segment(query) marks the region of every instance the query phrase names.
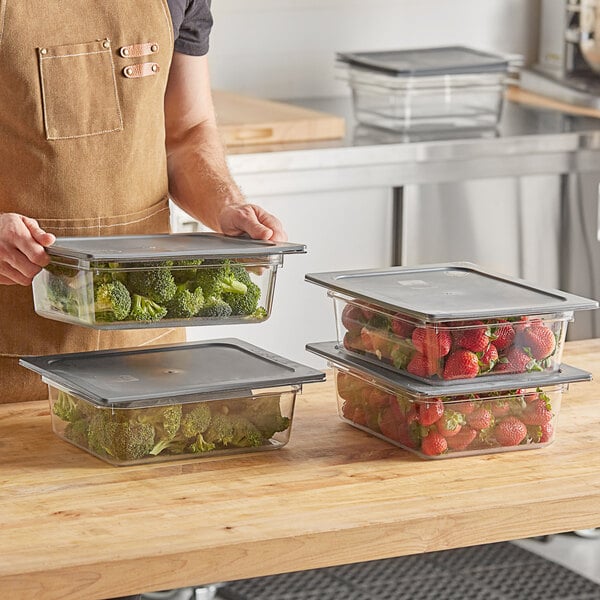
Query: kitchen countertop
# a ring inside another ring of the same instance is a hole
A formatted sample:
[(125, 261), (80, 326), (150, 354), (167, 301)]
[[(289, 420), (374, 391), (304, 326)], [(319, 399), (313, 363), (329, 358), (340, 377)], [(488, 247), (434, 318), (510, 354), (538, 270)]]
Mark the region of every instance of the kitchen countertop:
[(265, 144), (228, 149), (228, 163), (236, 181), (248, 196), (270, 195), (371, 187), (398, 187), (402, 185), (494, 177), (596, 171), (600, 160), (600, 119), (570, 115), (556, 110), (505, 100), (499, 125), (496, 130), (422, 135), (409, 135), (384, 131), (358, 124), (353, 117), (351, 99), (347, 97), (312, 99), (289, 99), (289, 103), (345, 117), (347, 134), (342, 139), (305, 143)]
[(600, 526), (600, 343), (599, 339), (566, 343), (564, 362), (592, 371), (596, 381), (573, 384), (563, 399), (555, 444), (543, 449), (434, 461), (424, 460), (341, 422), (337, 416), (333, 380), (306, 386), (298, 400), (290, 444), (282, 449), (270, 452), (115, 468), (66, 443), (52, 433), (47, 402), (0, 405), (0, 595), (14, 600), (35, 598), (69, 600), (91, 599), (363, 561)]

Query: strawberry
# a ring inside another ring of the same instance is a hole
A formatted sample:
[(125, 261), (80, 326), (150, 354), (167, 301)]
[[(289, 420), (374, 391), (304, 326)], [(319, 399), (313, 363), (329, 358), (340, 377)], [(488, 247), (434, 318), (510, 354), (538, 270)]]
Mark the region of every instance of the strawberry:
[(495, 365), (498, 360), (498, 353), (496, 348), (494, 344), (490, 343), (486, 349), (480, 354), (480, 358), (479, 363), (481, 372), (491, 371)]
[(346, 332), (343, 339), (343, 345), (347, 350), (360, 352), (364, 352), (365, 350), (364, 344), (360, 332), (357, 333), (353, 332)]
[(384, 391), (376, 387), (370, 386), (366, 389), (365, 400), (369, 407), (373, 409), (377, 409), (382, 408), (390, 404), (391, 401), (395, 401), (395, 396)]
[(362, 314), (363, 318), (367, 321), (371, 320), (379, 311), (378, 307), (361, 302), (357, 302), (357, 306)]
[(535, 360), (528, 354), (520, 348), (514, 346), (510, 347), (506, 356), (499, 360), (494, 369), (495, 372), (516, 373), (521, 373), (534, 370), (536, 366)]
[[(460, 400), (460, 402), (452, 402), (452, 408), (457, 411), (465, 415), (470, 415), (477, 407), (473, 401), (474, 400), (478, 400), (479, 396), (476, 394), (469, 396), (459, 396), (455, 399)], [(462, 398), (466, 398), (463, 401)]]
[(381, 433), (388, 438), (401, 444), (409, 448), (416, 448), (417, 444), (417, 439), (415, 435), (413, 427), (411, 427), (412, 420), (397, 419), (397, 414), (393, 408), (393, 404), (383, 409), (379, 415), (378, 424)]
[(447, 445), (450, 450), (459, 451), (465, 450), (473, 441), (477, 435), (477, 431), (467, 426), (463, 426), (459, 432), (454, 436), (447, 438)]
[(437, 456), (446, 452), (448, 448), (446, 438), (436, 431), (431, 431), (421, 440), (421, 451), (428, 456)]
[(458, 349), (451, 352), (448, 356), (446, 360), (443, 372), (443, 378), (446, 379), (472, 378), (477, 376), (479, 372), (479, 361), (476, 354), (466, 349)]
[(343, 325), (348, 332), (359, 332), (363, 325), (365, 320), (363, 314), (358, 306), (351, 304), (346, 304), (342, 311), (341, 320)]
[(343, 371), (338, 371), (336, 378), (337, 392), (340, 397), (344, 399), (350, 399), (353, 395), (355, 385), (357, 381), (355, 377)]
[(496, 400), (491, 403), (489, 408), (493, 416), (497, 418), (505, 416), (510, 413), (511, 409), (511, 405), (509, 401), (504, 399), (505, 400)]
[(491, 328), (491, 338), (497, 350), (503, 350), (509, 347), (513, 343), (515, 336), (515, 332), (509, 321), (501, 320)]
[(365, 350), (377, 356), (380, 360), (383, 358), (389, 358), (392, 346), (389, 336), (386, 331), (366, 327), (362, 327), (360, 334)]
[(416, 352), (411, 359), (406, 368), (407, 371), (412, 374), (421, 377), (429, 377), (433, 375), (437, 372), (437, 360), (433, 360), (418, 352)]
[(452, 343), (452, 339), (450, 333), (444, 329), (437, 331), (430, 327), (416, 327), (412, 334), (412, 342), (418, 352), (436, 358), (446, 356), (450, 350)]
[(555, 351), (556, 345), (556, 339), (552, 330), (543, 324), (538, 324), (529, 327), (523, 331), (520, 337), (520, 342), (523, 347), (528, 349), (532, 357), (537, 360), (542, 360), (550, 356)]
[(454, 335), (455, 346), (466, 349), (476, 353), (485, 351), (485, 350), (490, 342), (489, 331), (488, 327), (481, 321), (474, 321), (467, 327), (459, 329)]
[(492, 415), (490, 411), (483, 407), (479, 407), (472, 413), (467, 415), (466, 418), (468, 425), (474, 429), (479, 430), (487, 429), (491, 425), (493, 420)]
[(426, 426), (431, 425), (440, 419), (444, 412), (444, 405), (441, 399), (436, 398), (424, 403), (419, 403), (418, 408), (418, 420), (421, 425)]
[(391, 328), (393, 333), (398, 336), (404, 338), (411, 338), (413, 332), (415, 328), (414, 324), (406, 320), (401, 313), (398, 313), (392, 317), (391, 324)]
[(540, 443), (544, 443), (548, 442), (552, 440), (554, 436), (554, 427), (551, 421), (547, 423), (540, 426), (541, 434), (539, 441)]
[(538, 399), (527, 404), (521, 416), (521, 420), (527, 425), (544, 425), (552, 419), (553, 415), (548, 397), (542, 394)]
[(502, 446), (514, 446), (520, 444), (525, 438), (527, 434), (527, 429), (524, 423), (514, 416), (508, 416), (499, 422), (494, 429), (494, 435), (498, 443)]
[(465, 421), (462, 414), (454, 411), (449, 410), (445, 412), (439, 420), (435, 424), (438, 431), (447, 438), (455, 436), (460, 432)]

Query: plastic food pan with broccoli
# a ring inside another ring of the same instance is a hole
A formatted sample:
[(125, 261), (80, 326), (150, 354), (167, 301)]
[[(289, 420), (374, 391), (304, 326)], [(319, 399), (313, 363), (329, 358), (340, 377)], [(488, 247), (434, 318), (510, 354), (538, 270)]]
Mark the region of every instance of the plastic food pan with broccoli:
[(99, 406), (61, 389), (50, 387), (51, 412), (53, 429), (59, 437), (114, 465), (124, 465), (280, 448), (288, 442), (291, 426), (297, 386), (291, 386), (284, 391), (277, 393), (264, 393), (222, 400), (193, 401), (138, 408), (119, 408)]
[(95, 262), (85, 269), (76, 264), (72, 266), (53, 261), (34, 280), (33, 290), (36, 311), (42, 316), (99, 328), (113, 329), (146, 326), (209, 324), (260, 322), (266, 320), (270, 313), (278, 257), (266, 256), (247, 262), (230, 259), (210, 259), (170, 260), (147, 262)]

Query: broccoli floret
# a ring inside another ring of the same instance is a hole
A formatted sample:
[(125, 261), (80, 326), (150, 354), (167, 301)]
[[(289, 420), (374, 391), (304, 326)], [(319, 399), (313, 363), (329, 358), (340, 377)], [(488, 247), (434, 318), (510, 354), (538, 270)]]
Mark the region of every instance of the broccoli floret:
[(57, 398), (52, 407), (53, 414), (63, 421), (68, 422), (74, 422), (81, 419), (82, 415), (80, 409), (80, 404), (77, 399), (62, 390), (58, 390)]
[(202, 309), (198, 312), (198, 316), (208, 318), (226, 318), (230, 316), (232, 312), (231, 307), (222, 299), (214, 297), (209, 297), (206, 301)]
[(182, 414), (182, 408), (181, 404), (172, 404), (170, 405), (133, 410), (129, 416), (129, 421), (148, 424), (152, 425), (156, 431), (157, 437), (164, 438), (173, 439), (178, 432), (181, 424)]
[(88, 421), (84, 418), (68, 423), (64, 431), (64, 436), (73, 443), (79, 446), (86, 448), (88, 445)]
[(155, 445), (155, 431), (153, 426), (148, 423), (128, 422), (113, 423), (114, 427), (111, 429), (112, 435), (107, 451), (111, 456), (117, 459), (127, 461), (140, 459), (148, 455)]
[(252, 315), (257, 308), (261, 293), (260, 287), (251, 281), (247, 285), (247, 290), (245, 294), (235, 294), (227, 293), (223, 294), (222, 299), (230, 305), (233, 315)]
[(91, 416), (88, 422), (88, 448), (93, 452), (102, 456), (112, 454), (111, 450), (114, 436), (117, 424), (116, 421), (112, 420), (107, 410), (100, 410)]
[(181, 431), (184, 436), (188, 438), (194, 437), (205, 432), (209, 425), (211, 420), (211, 412), (207, 403), (200, 403), (182, 417), (181, 424)]
[(229, 416), (233, 429), (231, 444), (238, 447), (253, 447), (260, 446), (263, 442), (263, 437), (260, 432), (254, 424), (242, 415), (233, 414)]
[(248, 286), (252, 281), (249, 273), (246, 269), (242, 264), (235, 263), (231, 263), (230, 266), (232, 272), (236, 280)]
[(192, 291), (188, 287), (189, 283), (185, 283), (177, 285), (177, 290), (174, 296), (166, 305), (168, 318), (189, 318), (195, 316), (204, 305), (204, 296), (201, 288), (199, 287)]
[(138, 321), (157, 321), (163, 318), (167, 313), (167, 309), (153, 301), (150, 298), (136, 294), (133, 294), (131, 298), (131, 310), (129, 314), (130, 319)]
[(215, 449), (215, 444), (211, 442), (206, 441), (203, 435), (200, 433), (196, 436), (196, 440), (187, 448), (190, 452), (199, 453), (208, 452)]
[(125, 285), (127, 281), (127, 272), (121, 269), (125, 266), (120, 263), (110, 261), (112, 262), (93, 263), (92, 266), (94, 270), (94, 284), (97, 285), (103, 283), (107, 283), (115, 281), (119, 281)]
[(265, 439), (269, 439), (277, 432), (284, 431), (289, 428), (291, 422), (289, 418), (282, 415), (280, 405), (280, 396), (266, 396), (249, 399), (245, 405), (244, 416), (250, 420), (257, 428)]
[(127, 286), (131, 293), (147, 297), (158, 304), (162, 304), (172, 299), (178, 289), (170, 269), (171, 262), (165, 262), (160, 266), (150, 263), (143, 263), (140, 268), (129, 272), (127, 280)]
[(223, 293), (241, 294), (245, 294), (247, 290), (247, 286), (236, 278), (235, 273), (229, 260), (225, 260), (220, 265), (213, 267), (205, 267), (198, 269), (195, 281), (197, 285), (202, 288), (205, 298), (213, 297), (219, 298)]
[(96, 321), (110, 322), (123, 320), (128, 316), (131, 309), (131, 296), (124, 284), (119, 281), (114, 281), (106, 283), (102, 283), (96, 286), (94, 292), (94, 299), (95, 317)]
[(213, 416), (209, 425), (203, 435), (203, 439), (210, 444), (225, 446), (229, 445), (234, 440), (234, 428), (231, 419), (225, 414), (218, 413)]
[(50, 305), (63, 313), (79, 317), (79, 304), (77, 290), (72, 287), (71, 283), (78, 280), (73, 278), (77, 271), (66, 267), (51, 264), (46, 267), (47, 272), (47, 281), (46, 292)]
[(197, 272), (197, 267), (203, 263), (203, 259), (188, 259), (186, 260), (178, 260), (173, 262), (172, 274), (177, 284), (191, 282), (196, 278)]

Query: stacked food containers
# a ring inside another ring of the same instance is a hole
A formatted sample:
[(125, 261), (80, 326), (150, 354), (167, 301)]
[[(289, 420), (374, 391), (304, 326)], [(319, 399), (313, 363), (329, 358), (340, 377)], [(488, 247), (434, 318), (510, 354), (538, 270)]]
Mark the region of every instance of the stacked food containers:
[(419, 132), (462, 129), (493, 129), (498, 123), (505, 89), (508, 79), (509, 61), (504, 57), (460, 46), (370, 52), (337, 53), (337, 65), (341, 78), (346, 79), (351, 87), (355, 117), (359, 123), (402, 132)]
[[(323, 380), (324, 374), (238, 340), (228, 339), (199, 342), (22, 358), (20, 364), (39, 373), (49, 387), (53, 431), (61, 438), (110, 463), (121, 465), (279, 448), (286, 444), (290, 435), (296, 395), (305, 383)], [(45, 317), (94, 329), (123, 329), (263, 322), (271, 313), (276, 274), (285, 254), (306, 252), (303, 245), (234, 238), (208, 233), (88, 238), (60, 238), (48, 249), (50, 264), (33, 280), (34, 310)]]
[(334, 302), (338, 341), (328, 346), (310, 344), (308, 349), (327, 358), (335, 370), (340, 417), (344, 420), (425, 457), (442, 457), (546, 446), (554, 439), (561, 398), (569, 383), (589, 379), (591, 375), (562, 364), (562, 354), (567, 328), (575, 310), (596, 309), (598, 302), (560, 291), (536, 287), (528, 282), (489, 272), (467, 262), (424, 266), (308, 274), (305, 279), (327, 288)]

